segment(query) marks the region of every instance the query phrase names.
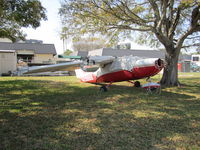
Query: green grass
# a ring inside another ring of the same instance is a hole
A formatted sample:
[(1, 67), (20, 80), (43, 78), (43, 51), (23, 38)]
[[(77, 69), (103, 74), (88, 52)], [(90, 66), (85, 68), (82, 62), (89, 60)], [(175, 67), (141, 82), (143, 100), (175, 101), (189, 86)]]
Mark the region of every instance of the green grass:
[[(200, 149), (200, 73), (180, 74), (180, 80), (184, 85), (178, 88), (176, 87), (162, 89), (161, 94), (148, 94), (142, 89), (132, 87), (130, 83), (124, 82), (118, 83), (111, 86), (108, 92), (102, 93), (99, 92), (99, 87), (91, 84), (81, 83), (74, 77), (0, 77), (0, 149), (3, 150), (60, 150), (79, 150), (91, 150), (95, 149), (106, 150), (128, 150), (167, 149), (189, 149), (193, 150)], [(156, 82), (161, 75), (154, 78)]]

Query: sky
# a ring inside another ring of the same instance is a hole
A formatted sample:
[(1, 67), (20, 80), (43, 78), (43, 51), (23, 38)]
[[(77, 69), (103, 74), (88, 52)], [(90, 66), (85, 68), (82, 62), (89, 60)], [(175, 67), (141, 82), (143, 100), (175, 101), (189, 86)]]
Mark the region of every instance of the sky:
[[(43, 7), (45, 7), (47, 12), (46, 13), (48, 19), (47, 21), (43, 21), (41, 22), (41, 26), (35, 29), (29, 28), (23, 28), (24, 33), (26, 33), (27, 34), (26, 39), (34, 39), (41, 40), (46, 44), (54, 44), (58, 55), (63, 53), (63, 43), (61, 39), (60, 40), (59, 32), (61, 29), (61, 23), (58, 13), (60, 6), (60, 0), (40, 0), (42, 4)], [(134, 43), (128, 40), (124, 42), (131, 42), (131, 44), (132, 48), (137, 49), (152, 49), (150, 48), (145, 46), (141, 46)], [(66, 43), (68, 49), (71, 49), (70, 45), (72, 44), (70, 43)], [(67, 42), (69, 42), (68, 40)]]
[(42, 6), (46, 8), (47, 12), (46, 12), (48, 20), (47, 21), (43, 21), (41, 22), (41, 26), (35, 29), (29, 28), (23, 28), (24, 33), (26, 33), (27, 34), (26, 39), (34, 39), (41, 40), (44, 42), (42, 43), (50, 44), (54, 44), (57, 52), (59, 54), (63, 53), (63, 44), (62, 40), (60, 40), (59, 32), (61, 29), (60, 19), (58, 14), (58, 10), (60, 7), (60, 0), (40, 0), (42, 4)]

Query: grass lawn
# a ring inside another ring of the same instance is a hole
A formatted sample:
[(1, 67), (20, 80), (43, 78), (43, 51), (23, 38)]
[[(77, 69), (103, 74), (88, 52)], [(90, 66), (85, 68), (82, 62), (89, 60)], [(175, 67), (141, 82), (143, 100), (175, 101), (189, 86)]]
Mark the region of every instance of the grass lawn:
[[(108, 92), (102, 93), (99, 92), (99, 87), (91, 84), (81, 83), (74, 77), (0, 77), (0, 149), (3, 150), (67, 150), (91, 150), (95, 149), (106, 150), (150, 150), (169, 150), (178, 149), (183, 150), (188, 149), (195, 150), (200, 149), (200, 73), (188, 73), (184, 74), (180, 74), (180, 81), (185, 85), (179, 88), (175, 87), (163, 89), (160, 95), (156, 94), (148, 94), (142, 89), (133, 87), (130, 83), (124, 82), (118, 83), (111, 86)], [(161, 74), (153, 79), (157, 82), (161, 76)]]

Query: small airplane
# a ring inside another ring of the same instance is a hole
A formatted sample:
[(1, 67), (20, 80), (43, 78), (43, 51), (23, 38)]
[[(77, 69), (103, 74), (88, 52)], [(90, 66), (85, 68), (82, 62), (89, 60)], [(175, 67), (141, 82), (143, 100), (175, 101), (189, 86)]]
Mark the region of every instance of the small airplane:
[[(94, 84), (101, 85), (100, 90), (103, 91), (107, 91), (107, 89), (112, 83), (116, 82), (127, 81), (133, 83), (131, 80), (135, 80), (139, 79), (148, 78), (155, 75), (161, 71), (164, 66), (164, 61), (159, 58), (142, 58), (134, 56), (112, 57), (114, 56), (91, 56), (86, 59), (81, 61), (79, 61), (69, 62), (57, 64), (41, 66), (30, 67), (21, 69), (18, 73), (22, 75), (23, 74), (28, 74), (45, 72), (50, 71), (66, 71), (75, 70), (76, 76), (82, 82), (90, 83)], [(88, 69), (89, 68), (85, 66), (92, 66), (97, 68), (96, 71), (90, 72), (92, 71), (87, 71)], [(108, 83), (110, 84), (105, 85), (103, 84)]]

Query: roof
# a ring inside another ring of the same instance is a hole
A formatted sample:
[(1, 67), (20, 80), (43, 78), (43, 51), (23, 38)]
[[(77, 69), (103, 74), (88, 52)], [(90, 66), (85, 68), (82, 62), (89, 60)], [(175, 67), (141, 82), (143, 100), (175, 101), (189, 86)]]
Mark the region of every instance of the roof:
[[(133, 55), (131, 56), (136, 56), (146, 58), (159, 58), (164, 59), (165, 57), (165, 51), (161, 50), (141, 50), (133, 49), (129, 50), (125, 49), (120, 49), (106, 48), (103, 48), (94, 50), (88, 52), (88, 56), (112, 56), (117, 57), (128, 56)], [(191, 55), (181, 55), (180, 53), (179, 57), (179, 61), (186, 60), (191, 60)], [(75, 53), (77, 54), (82, 54), (80, 53), (84, 52), (84, 54), (86, 54), (85, 51), (79, 51)], [(78, 55), (80, 56), (82, 55)]]
[(15, 50), (0, 50), (0, 54), (1, 52), (4, 53), (15, 53)]
[(87, 57), (88, 55), (88, 51), (75, 51), (71, 53), (70, 56), (76, 56)]
[(78, 56), (87, 57), (88, 53), (88, 51), (78, 51), (77, 57)]
[(124, 56), (129, 56), (131, 55), (140, 57), (155, 58), (164, 58), (165, 54), (163, 51), (155, 50), (134, 50), (116, 49), (108, 48), (105, 48), (96, 50), (92, 51), (89, 51), (89, 55), (96, 56), (94, 55), (109, 56), (115, 56), (119, 57)]
[(32, 43), (12, 43), (4, 42), (0, 42), (0, 50), (35, 50), (33, 51), (37, 54), (51, 54), (55, 55), (57, 54), (56, 51), (54, 44), (48, 44)]
[(191, 57), (193, 56), (184, 54), (182, 56), (180, 53), (179, 58), (179, 60), (191, 60)]
[(76, 59), (81, 59), (81, 56), (70, 56), (62, 55), (58, 55), (58, 58), (63, 58)]

